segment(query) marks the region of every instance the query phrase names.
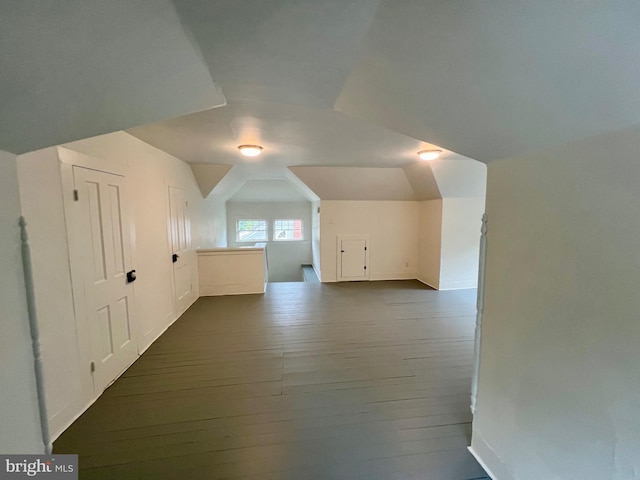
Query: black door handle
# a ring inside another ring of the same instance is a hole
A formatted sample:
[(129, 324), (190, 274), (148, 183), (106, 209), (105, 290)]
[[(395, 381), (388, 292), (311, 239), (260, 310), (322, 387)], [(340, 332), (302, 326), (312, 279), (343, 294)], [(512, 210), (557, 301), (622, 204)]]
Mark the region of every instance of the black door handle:
[(136, 270), (132, 270), (128, 272), (127, 273), (126, 275), (127, 279), (127, 283), (131, 283), (135, 281), (137, 277), (136, 274)]
[(175, 252), (172, 256), (172, 262), (175, 263), (177, 262), (179, 257), (177, 253), (176, 255)]

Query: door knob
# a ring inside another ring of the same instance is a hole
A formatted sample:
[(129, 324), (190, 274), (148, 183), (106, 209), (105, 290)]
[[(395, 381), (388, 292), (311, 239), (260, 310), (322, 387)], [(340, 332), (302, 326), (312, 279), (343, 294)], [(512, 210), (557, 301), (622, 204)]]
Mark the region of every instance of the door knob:
[(127, 273), (126, 275), (127, 279), (127, 283), (131, 283), (135, 281), (137, 277), (136, 274), (136, 270), (132, 270), (128, 272)]
[(172, 262), (175, 263), (177, 262), (179, 257), (177, 253), (176, 255), (175, 252), (172, 256)]

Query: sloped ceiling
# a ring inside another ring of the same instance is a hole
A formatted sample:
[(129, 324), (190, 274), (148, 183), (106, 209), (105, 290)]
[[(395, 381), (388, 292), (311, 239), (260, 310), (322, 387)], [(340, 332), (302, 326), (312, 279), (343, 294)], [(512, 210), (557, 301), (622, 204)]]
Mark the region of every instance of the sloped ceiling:
[(299, 191), (287, 180), (249, 180), (228, 200), (234, 202), (307, 202), (310, 200)]
[[(278, 169), (280, 179), (291, 166), (401, 169), (418, 199), (478, 190), (467, 174), (481, 170), (463, 161), (492, 161), (640, 124), (640, 64), (636, 55), (640, 44), (640, 3), (636, 0), (597, 1), (453, 0), (260, 0), (185, 0), (146, 2), (82, 0), (37, 1), (10, 0), (0, 3), (1, 78), (0, 148), (18, 152), (145, 123), (128, 132), (189, 162), (235, 165), (216, 187), (224, 198), (234, 193), (249, 179), (259, 179), (267, 169)], [(416, 167), (415, 151), (433, 144), (445, 150), (441, 163), (430, 165), (430, 172)], [(237, 144), (257, 142), (266, 148), (259, 160), (250, 161), (238, 156)], [(228, 106), (206, 111), (225, 102), (216, 85), (222, 86)]]
[(415, 162), (408, 165), (403, 168), (404, 173), (408, 180), (415, 195), (417, 200), (430, 200), (442, 198), (438, 185), (431, 166), (432, 162), (426, 164), (423, 162)]
[(315, 192), (322, 200), (416, 200), (416, 197), (402, 168), (317, 167), (290, 167), (290, 170)]
[(481, 197), (484, 198), (486, 194), (487, 172), (487, 168), (485, 164), (473, 160), (465, 159), (460, 159), (457, 161), (449, 161), (437, 159), (428, 164), (436, 181), (441, 198)]
[[(221, 173), (223, 169), (231, 168), (228, 173), (220, 178), (210, 194), (220, 201), (225, 202), (233, 198), (235, 201), (315, 201), (320, 199), (313, 191), (288, 169), (283, 166), (253, 164), (251, 165), (238, 164), (234, 166), (222, 165), (215, 165), (217, 171)], [(214, 180), (206, 168), (211, 165), (191, 166), (196, 179), (199, 184), (206, 179), (197, 178), (203, 175), (209, 179)], [(257, 191), (252, 194), (248, 191), (254, 186)], [(281, 199), (275, 200), (273, 196)], [(251, 196), (252, 200), (246, 200)]]
[(0, 2), (0, 105), (0, 149), (20, 153), (114, 131), (224, 104), (224, 96), (212, 80), (206, 65), (184, 31), (172, 3), (168, 0), (156, 0), (151, 3), (126, 0), (60, 0), (52, 1), (30, 0), (9, 0)]
[(256, 101), (305, 105), (315, 107), (332, 108), (349, 74), (359, 59), (361, 50), (364, 46), (363, 40), (375, 17), (380, 0), (215, 0), (174, 0), (177, 12), (199, 46), (214, 79), (219, 82), (230, 101)]
[(640, 123), (640, 63), (637, 58), (640, 41), (640, 2), (633, 0), (610, 1), (494, 0), (489, 2), (422, 0), (401, 2), (385, 0), (381, 4), (366, 40), (365, 52), (347, 82), (336, 105), (339, 111), (381, 124), (412, 137), (435, 143), (475, 159), (485, 162), (577, 140), (600, 133), (617, 130)]
[(230, 165), (204, 164), (191, 164), (190, 166), (203, 197), (206, 198), (217, 185), (233, 167)]

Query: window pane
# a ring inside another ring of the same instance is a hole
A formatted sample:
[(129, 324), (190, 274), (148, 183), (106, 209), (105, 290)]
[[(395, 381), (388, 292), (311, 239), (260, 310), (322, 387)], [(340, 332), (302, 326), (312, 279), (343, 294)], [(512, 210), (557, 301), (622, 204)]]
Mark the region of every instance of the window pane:
[(301, 219), (279, 219), (274, 221), (273, 241), (299, 241), (303, 240), (303, 227)]
[(238, 242), (247, 242), (264, 241), (268, 240), (267, 231), (267, 220), (241, 219), (237, 220), (236, 231), (237, 235), (236, 236)]

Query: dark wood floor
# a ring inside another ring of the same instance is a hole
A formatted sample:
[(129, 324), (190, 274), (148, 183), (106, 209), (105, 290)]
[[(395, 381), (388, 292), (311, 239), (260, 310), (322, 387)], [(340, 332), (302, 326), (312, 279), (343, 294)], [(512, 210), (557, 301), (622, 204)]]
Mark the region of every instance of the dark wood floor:
[(100, 399), (55, 442), (55, 453), (79, 453), (82, 479), (212, 479), (235, 478), (258, 479), (362, 479), (373, 480), (408, 479), (457, 480), (483, 478), (485, 474), (466, 450), (470, 437), (469, 401), (474, 329), (475, 291), (436, 292), (414, 281), (325, 284), (295, 283), (270, 284), (265, 295), (200, 298)]

